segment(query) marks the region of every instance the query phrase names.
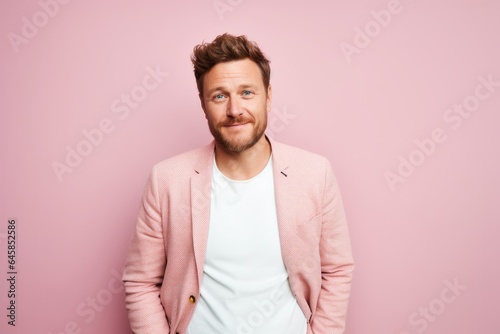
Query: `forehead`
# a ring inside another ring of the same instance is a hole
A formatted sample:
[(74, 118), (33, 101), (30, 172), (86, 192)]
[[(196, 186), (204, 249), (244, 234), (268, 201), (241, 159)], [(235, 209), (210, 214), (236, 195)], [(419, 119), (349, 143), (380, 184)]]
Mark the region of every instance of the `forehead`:
[(263, 85), (263, 78), (259, 66), (253, 61), (249, 59), (241, 59), (243, 60), (238, 60), (220, 63), (216, 65), (208, 72), (206, 74), (204, 78), (204, 84), (205, 88), (210, 89), (209, 87), (218, 86), (251, 85)]

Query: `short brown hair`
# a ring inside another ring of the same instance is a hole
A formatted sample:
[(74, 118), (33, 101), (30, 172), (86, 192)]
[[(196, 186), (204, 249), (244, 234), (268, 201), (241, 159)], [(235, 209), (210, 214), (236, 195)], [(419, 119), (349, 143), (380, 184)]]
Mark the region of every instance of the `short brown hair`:
[(200, 97), (203, 93), (203, 82), (205, 74), (210, 71), (211, 68), (219, 63), (248, 58), (256, 63), (260, 68), (266, 92), (270, 82), (270, 62), (261, 51), (255, 42), (249, 41), (244, 35), (240, 36), (236, 36), (226, 33), (216, 37), (213, 42), (200, 44), (194, 47), (191, 59), (194, 66), (194, 72)]

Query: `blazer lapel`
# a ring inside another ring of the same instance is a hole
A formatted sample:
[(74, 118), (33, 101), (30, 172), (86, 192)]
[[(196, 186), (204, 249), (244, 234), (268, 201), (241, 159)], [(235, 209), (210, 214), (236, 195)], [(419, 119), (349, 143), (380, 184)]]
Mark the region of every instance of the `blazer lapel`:
[(297, 213), (300, 203), (297, 203), (297, 197), (292, 186), (294, 182), (295, 175), (291, 166), (289, 166), (286, 150), (282, 145), (269, 138), (272, 147), (274, 186), (278, 225), (279, 230), (281, 251), (284, 263), (287, 268), (292, 268), (294, 259), (293, 252), (293, 243), (295, 239), (293, 223)]
[(208, 235), (210, 214), (210, 200), (212, 181), (213, 158), (214, 150), (214, 140), (212, 143), (206, 146), (194, 170), (191, 179), (191, 210), (192, 220), (193, 244), (199, 282), (201, 283), (205, 259)]

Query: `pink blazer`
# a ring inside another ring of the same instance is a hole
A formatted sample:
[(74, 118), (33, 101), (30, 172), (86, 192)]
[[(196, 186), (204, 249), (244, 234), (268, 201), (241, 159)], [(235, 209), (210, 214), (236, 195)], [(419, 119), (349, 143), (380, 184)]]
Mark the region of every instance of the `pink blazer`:
[[(126, 293), (126, 305), (132, 330), (136, 334), (184, 334), (191, 318), (199, 296), (207, 243), (214, 141), (207, 146), (177, 155), (154, 166), (146, 185), (134, 235), (130, 247), (123, 279)], [(347, 224), (339, 190), (334, 174), (327, 159), (318, 155), (274, 141), (268, 138), (272, 146), (275, 192), (282, 256), (288, 273), (291, 289), (308, 322), (308, 334), (340, 334), (344, 332), (352, 274), (354, 267)]]

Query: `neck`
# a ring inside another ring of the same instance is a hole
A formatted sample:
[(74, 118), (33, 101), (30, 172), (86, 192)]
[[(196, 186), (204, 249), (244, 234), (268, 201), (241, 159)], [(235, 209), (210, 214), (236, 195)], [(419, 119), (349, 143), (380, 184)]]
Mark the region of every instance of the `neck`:
[(215, 157), (218, 169), (227, 177), (234, 180), (244, 180), (249, 179), (257, 175), (264, 169), (268, 162), (271, 154), (271, 146), (264, 134), (255, 145), (239, 153), (225, 151), (216, 141), (215, 144)]

